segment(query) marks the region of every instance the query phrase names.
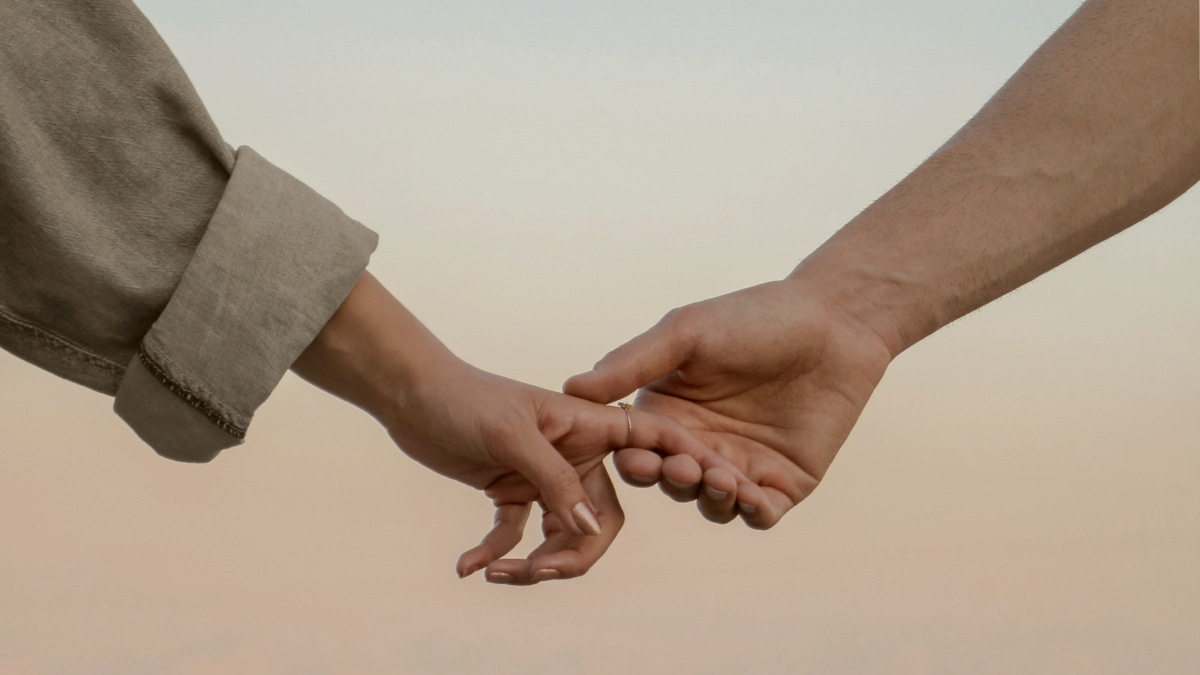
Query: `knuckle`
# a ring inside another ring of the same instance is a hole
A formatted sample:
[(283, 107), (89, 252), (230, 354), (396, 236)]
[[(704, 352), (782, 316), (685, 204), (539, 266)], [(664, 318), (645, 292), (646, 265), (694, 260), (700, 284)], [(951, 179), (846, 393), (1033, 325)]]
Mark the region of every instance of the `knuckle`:
[(670, 310), (663, 314), (657, 325), (661, 327), (669, 326), (675, 322), (687, 306), (677, 307)]
[(697, 321), (697, 312), (694, 305), (686, 305), (668, 311), (659, 321), (658, 326), (677, 336), (690, 334), (694, 328)]
[(660, 323), (683, 324), (693, 323), (700, 319), (701, 315), (705, 314), (707, 301), (703, 301), (683, 305), (672, 309), (665, 313)]
[(620, 350), (618, 347), (607, 352), (595, 363), (594, 368), (598, 368), (612, 362)]

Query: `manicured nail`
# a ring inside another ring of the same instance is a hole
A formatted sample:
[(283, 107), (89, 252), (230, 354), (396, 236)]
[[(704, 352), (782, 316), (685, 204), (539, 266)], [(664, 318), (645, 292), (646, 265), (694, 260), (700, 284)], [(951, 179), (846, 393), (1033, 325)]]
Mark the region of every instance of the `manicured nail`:
[(488, 580), (494, 583), (507, 584), (511, 584), (514, 580), (514, 578), (511, 574), (503, 572), (489, 572), (487, 575)]
[(724, 491), (717, 490), (710, 486), (706, 486), (706, 493), (712, 500), (719, 501), (726, 499), (729, 493)]
[(695, 485), (676, 481), (671, 479), (667, 479), (667, 482), (674, 487), (679, 490), (684, 491), (690, 490)]
[(597, 517), (589, 505), (584, 502), (580, 502), (572, 508), (572, 515), (575, 522), (584, 533), (591, 535), (599, 535), (601, 532), (601, 526)]
[(739, 509), (745, 514), (752, 515), (756, 513), (757, 509), (754, 505), (747, 504), (739, 501), (738, 504)]
[(532, 578), (535, 582), (539, 582), (559, 579), (563, 577), (557, 569), (540, 569), (532, 574)]

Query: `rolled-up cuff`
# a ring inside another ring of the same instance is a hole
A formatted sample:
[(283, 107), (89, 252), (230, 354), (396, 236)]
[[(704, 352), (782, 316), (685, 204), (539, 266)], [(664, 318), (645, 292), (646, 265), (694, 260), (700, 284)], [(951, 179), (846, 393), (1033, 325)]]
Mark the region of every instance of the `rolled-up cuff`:
[(377, 236), (295, 178), (266, 161), (251, 148), (239, 148), (234, 171), (205, 234), (167, 306), (145, 337), (118, 387), (114, 408), (139, 436), (163, 456), (180, 461), (202, 462), (212, 460), (221, 450), (241, 443), (254, 413), (348, 295), (377, 245)]

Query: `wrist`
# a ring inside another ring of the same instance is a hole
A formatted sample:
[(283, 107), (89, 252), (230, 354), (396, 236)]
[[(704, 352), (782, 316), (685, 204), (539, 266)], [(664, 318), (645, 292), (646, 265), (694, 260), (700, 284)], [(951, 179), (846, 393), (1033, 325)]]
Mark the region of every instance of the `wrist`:
[(859, 247), (841, 245), (836, 236), (802, 262), (785, 278), (786, 282), (797, 284), (806, 298), (817, 300), (831, 312), (879, 339), (893, 358), (942, 326), (936, 312), (917, 280), (906, 274), (901, 265), (891, 265), (883, 260), (870, 260)]
[[(986, 303), (995, 289), (986, 282), (985, 267), (998, 264), (986, 256), (989, 243), (978, 236), (964, 236), (964, 222), (980, 229), (985, 236), (996, 229), (982, 216), (997, 209), (993, 195), (1003, 194), (1004, 180), (997, 180), (986, 167), (989, 160), (950, 142), (909, 175), (854, 218), (796, 267), (787, 279), (802, 281), (822, 294), (830, 308), (877, 334), (894, 357), (963, 314)], [(1005, 216), (1029, 221), (1035, 216), (1005, 203)]]
[(402, 417), (416, 395), (434, 376), (462, 362), (452, 353), (369, 273), (365, 271), (354, 289), (293, 366), (296, 373), (317, 386), (361, 408), (387, 427)]

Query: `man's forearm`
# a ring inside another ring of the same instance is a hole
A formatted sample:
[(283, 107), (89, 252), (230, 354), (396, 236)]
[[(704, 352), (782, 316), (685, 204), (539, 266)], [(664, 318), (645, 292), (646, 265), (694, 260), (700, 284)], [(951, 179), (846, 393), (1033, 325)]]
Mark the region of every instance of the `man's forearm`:
[(895, 355), (946, 324), (1008, 292), (1153, 213), (1200, 180), (1200, 78), (1197, 71), (1197, 5), (1191, 0), (1090, 0), (1048, 40), (971, 121), (915, 171), (859, 215), (796, 268), (790, 278), (809, 279), (830, 292), (832, 302), (879, 333)]

